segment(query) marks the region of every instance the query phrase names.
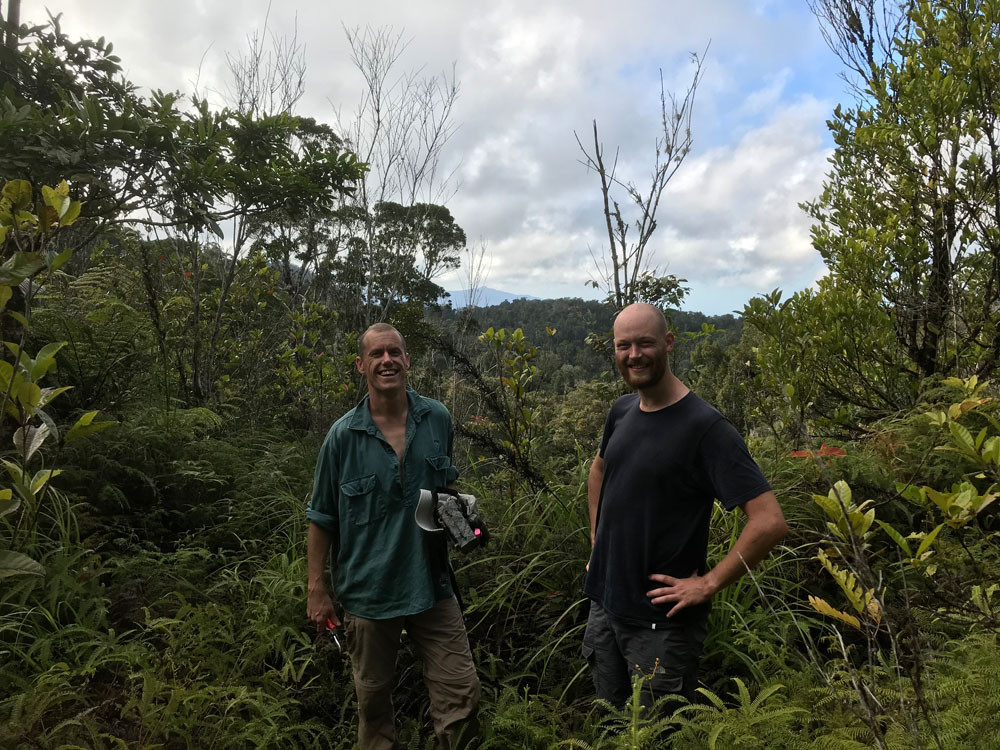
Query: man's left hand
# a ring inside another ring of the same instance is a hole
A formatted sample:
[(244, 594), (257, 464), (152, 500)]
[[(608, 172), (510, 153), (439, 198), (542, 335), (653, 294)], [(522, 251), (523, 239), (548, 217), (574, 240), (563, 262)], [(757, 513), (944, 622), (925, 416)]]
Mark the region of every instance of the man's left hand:
[(693, 575), (687, 578), (678, 578), (663, 574), (651, 574), (648, 579), (664, 584), (663, 587), (650, 590), (647, 594), (653, 604), (674, 603), (667, 616), (671, 617), (683, 609), (708, 601), (715, 592), (715, 588), (710, 579), (706, 576)]

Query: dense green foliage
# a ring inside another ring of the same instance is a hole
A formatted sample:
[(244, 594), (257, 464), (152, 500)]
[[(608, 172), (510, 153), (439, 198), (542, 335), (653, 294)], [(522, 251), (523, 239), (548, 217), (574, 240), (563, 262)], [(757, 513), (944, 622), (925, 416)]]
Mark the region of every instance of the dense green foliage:
[[(4, 52), (0, 104), (0, 380), (4, 483), (0, 484), (0, 748), (350, 748), (355, 739), (350, 666), (305, 618), (305, 510), (317, 448), (328, 425), (357, 401), (356, 335), (374, 311), (387, 312), (408, 337), (416, 388), (447, 403), (456, 418), (462, 487), (476, 495), (494, 536), (489, 548), (455, 561), (483, 689), (483, 748), (995, 748), (1000, 742), (1000, 502), (1000, 422), (994, 385), (997, 301), (993, 102), (986, 84), (1000, 67), (1000, 2), (935, 0), (902, 12), (889, 60), (873, 61), (863, 102), (834, 115), (835, 154), (828, 186), (813, 206), (816, 243), (832, 270), (815, 291), (755, 298), (741, 320), (671, 311), (680, 341), (672, 367), (742, 429), (782, 503), (793, 533), (766, 563), (715, 597), (698, 702), (670, 712), (596, 706), (579, 645), (588, 605), (581, 592), (589, 546), (585, 479), (609, 404), (623, 389), (602, 349), (613, 311), (599, 302), (521, 301), (475, 310), (430, 309), (439, 294), (433, 272), (454, 263), (466, 237), (445, 206), (351, 199), (364, 167), (329, 126), (280, 113), (211, 109), (173, 94), (138, 95), (105, 41), (71, 42), (53, 25), (23, 30), (19, 53)], [(404, 746), (433, 747), (419, 663), (402, 655), (396, 701)], [(715, 508), (709, 558), (719, 560), (741, 529), (741, 516)], [(948, 170), (937, 157), (974, 142)], [(961, 228), (942, 221), (961, 198)], [(941, 242), (951, 263), (942, 282)], [(437, 259), (415, 272), (416, 255)]]
[[(563, 393), (581, 380), (591, 380), (614, 369), (612, 361), (602, 349), (589, 344), (588, 337), (594, 334), (610, 336), (615, 310), (607, 303), (570, 298), (547, 300), (519, 299), (481, 308), (454, 310), (450, 307), (429, 313), (429, 320), (440, 321), (443, 326), (481, 331), (490, 326), (511, 330), (520, 328), (531, 341), (544, 342), (544, 350), (540, 355), (543, 368), (542, 378), (548, 389)], [(705, 337), (703, 327), (707, 326), (714, 331), (709, 337), (718, 347), (727, 348), (739, 341), (742, 330), (742, 320), (731, 315), (709, 316), (700, 313), (678, 310), (667, 310), (668, 315), (678, 340), (671, 361), (672, 370), (683, 378), (693, 367), (692, 357), (695, 347)]]

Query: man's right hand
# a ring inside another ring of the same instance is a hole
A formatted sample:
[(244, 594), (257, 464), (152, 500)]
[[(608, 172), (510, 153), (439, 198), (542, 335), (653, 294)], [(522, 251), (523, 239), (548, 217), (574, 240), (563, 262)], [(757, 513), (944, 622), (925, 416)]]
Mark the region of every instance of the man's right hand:
[(341, 623), (336, 613), (331, 597), (326, 590), (320, 591), (310, 591), (307, 600), (307, 615), (316, 625), (317, 632), (321, 632), (328, 627), (328, 622), (332, 623), (334, 627), (339, 627)]

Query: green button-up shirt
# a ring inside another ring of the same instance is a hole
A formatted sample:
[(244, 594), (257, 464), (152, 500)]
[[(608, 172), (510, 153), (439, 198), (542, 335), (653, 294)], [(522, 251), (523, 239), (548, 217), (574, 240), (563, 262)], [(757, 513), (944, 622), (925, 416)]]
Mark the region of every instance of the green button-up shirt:
[(368, 396), (332, 426), (320, 451), (315, 473), (313, 493), (307, 509), (307, 519), (331, 533), (331, 571), (335, 596), (350, 614), (371, 619), (384, 619), (418, 613), (453, 595), (444, 535), (423, 532), (413, 518), (421, 489), (433, 489), (450, 484), (459, 476), (451, 461), (453, 436), (452, 418), (444, 405), (407, 389), (408, 407), (403, 465), (370, 416)]

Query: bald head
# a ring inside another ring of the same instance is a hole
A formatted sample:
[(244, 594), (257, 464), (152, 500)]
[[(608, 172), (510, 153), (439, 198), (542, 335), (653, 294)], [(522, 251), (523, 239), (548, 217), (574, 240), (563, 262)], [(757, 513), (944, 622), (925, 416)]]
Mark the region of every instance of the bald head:
[(669, 330), (665, 316), (659, 308), (646, 303), (635, 303), (625, 307), (615, 318), (615, 329), (617, 334), (619, 326), (631, 328), (639, 327), (658, 337), (665, 337)]

